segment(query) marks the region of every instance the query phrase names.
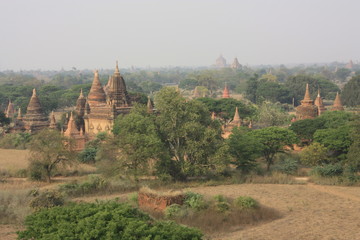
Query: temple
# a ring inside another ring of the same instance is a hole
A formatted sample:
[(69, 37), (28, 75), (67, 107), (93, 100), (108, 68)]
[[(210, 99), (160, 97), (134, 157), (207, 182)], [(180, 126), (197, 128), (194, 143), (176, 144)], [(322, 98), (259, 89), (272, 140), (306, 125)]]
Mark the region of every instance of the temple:
[(5, 116), (8, 118), (14, 118), (15, 112), (14, 104), (11, 101), (10, 99), (7, 107), (5, 111)]
[(308, 119), (312, 119), (318, 116), (318, 107), (314, 105), (314, 101), (311, 99), (309, 90), (309, 86), (310, 85), (306, 84), (306, 89), (305, 93), (304, 98), (305, 99), (301, 100), (301, 105), (297, 107), (296, 108), (296, 118), (297, 120)]
[(240, 127), (242, 125), (242, 121), (239, 114), (238, 107), (236, 107), (233, 119), (230, 122), (223, 126), (223, 132), (222, 136), (223, 138), (227, 138), (231, 135), (232, 131), (235, 127)]
[(232, 64), (231, 63), (231, 68), (234, 69), (240, 69), (242, 67), (240, 63), (239, 63), (237, 58), (234, 58), (234, 60)]
[(336, 97), (334, 101), (333, 105), (331, 109), (331, 111), (343, 111), (344, 109), (344, 107), (343, 107), (339, 93), (337, 91)]
[(315, 106), (317, 106), (318, 110), (318, 116), (319, 116), (326, 111), (326, 109), (323, 103), (322, 97), (320, 95), (320, 90), (319, 88), (317, 96), (314, 102)]
[(227, 86), (227, 83), (225, 83), (225, 86), (223, 91), (222, 98), (230, 98), (230, 95), (229, 90)]
[(64, 136), (65, 136), (71, 139), (71, 141), (74, 141), (73, 148), (73, 150), (78, 151), (80, 151), (84, 149), (85, 148), (86, 138), (84, 135), (82, 128), (80, 128), (80, 132), (78, 129), (75, 122), (73, 115), (73, 114), (71, 111), (70, 117), (68, 121), (67, 128), (65, 132), (64, 131)]
[(36, 89), (33, 89), (33, 93), (29, 103), (27, 109), (26, 115), (23, 117), (22, 121), (24, 122), (24, 126), (25, 130), (30, 131), (28, 132), (38, 131), (45, 128), (49, 127), (48, 117), (45, 115), (42, 108), (38, 97), (36, 93)]
[(215, 66), (215, 67), (222, 68), (226, 67), (227, 66), (226, 61), (226, 59), (221, 55), (216, 59)]

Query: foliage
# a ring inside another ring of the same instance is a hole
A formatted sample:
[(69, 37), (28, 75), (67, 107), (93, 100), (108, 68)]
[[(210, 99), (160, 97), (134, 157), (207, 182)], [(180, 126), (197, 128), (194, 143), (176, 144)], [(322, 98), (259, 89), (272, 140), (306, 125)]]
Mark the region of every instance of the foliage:
[(289, 114), (282, 109), (279, 105), (268, 102), (263, 102), (259, 107), (256, 119), (257, 124), (263, 126), (261, 127), (279, 126), (283, 126), (289, 123), (290, 122), (290, 118)]
[(360, 90), (360, 75), (355, 75), (357, 76), (352, 77), (345, 85), (341, 95), (341, 99), (343, 104), (347, 106), (356, 106), (360, 105), (360, 95), (358, 94)]
[(251, 131), (250, 134), (257, 140), (260, 145), (260, 151), (266, 162), (268, 171), (270, 170), (270, 166), (274, 163), (274, 158), (276, 153), (283, 152), (285, 146), (290, 146), (298, 141), (298, 140), (294, 132), (288, 129), (277, 127), (270, 127)]
[(308, 141), (312, 143), (314, 134), (317, 130), (325, 128), (325, 120), (324, 118), (316, 117), (318, 118), (310, 119), (299, 120), (297, 121), (292, 123), (289, 129), (293, 131), (297, 134), (298, 138), (304, 141)]
[(148, 114), (146, 111), (146, 107), (138, 105), (128, 114), (123, 116), (121, 114), (116, 120), (113, 130), (119, 151), (119, 156), (117, 159), (119, 169), (126, 174), (132, 176), (137, 182), (139, 174), (144, 173), (148, 168), (148, 161), (151, 159), (157, 159), (164, 150), (164, 146), (159, 136), (155, 125), (153, 116)]
[(80, 162), (85, 163), (94, 163), (96, 158), (97, 150), (97, 148), (90, 147), (86, 147), (84, 150), (79, 153), (78, 158)]
[(225, 119), (226, 120), (232, 119), (234, 115), (236, 107), (238, 107), (239, 115), (243, 118), (250, 118), (254, 116), (256, 111), (256, 110), (252, 105), (248, 105), (241, 101), (231, 98), (223, 98), (219, 99), (209, 98), (199, 98), (195, 100), (204, 103), (210, 112), (215, 112), (217, 116), (218, 116)]
[(258, 206), (259, 205), (257, 201), (252, 198), (248, 196), (241, 196), (237, 198), (236, 197), (235, 202), (234, 200), (236, 206), (240, 208), (245, 209), (257, 208)]
[(301, 161), (304, 165), (309, 166), (314, 166), (329, 163), (328, 149), (324, 146), (318, 142), (314, 142), (309, 146), (304, 149), (301, 153)]
[(350, 136), (351, 128), (349, 125), (345, 125), (334, 129), (333, 128), (317, 130), (314, 135), (314, 141), (319, 143), (321, 144), (331, 151), (332, 151), (334, 156), (340, 158), (344, 157), (343, 154), (346, 154), (352, 142)]
[(19, 239), (37, 239), (41, 240), (50, 239), (115, 239), (131, 240), (140, 239), (155, 240), (159, 239), (200, 240), (203, 236), (199, 230), (185, 227), (169, 221), (154, 221), (147, 215), (136, 209), (132, 208), (128, 205), (114, 202), (109, 202), (105, 203), (89, 203), (73, 204), (63, 207), (56, 207), (49, 209), (45, 209), (30, 215), (26, 218), (25, 222), (26, 230), (18, 232)]
[(352, 130), (350, 134), (350, 137), (352, 141), (352, 143), (349, 148), (346, 158), (346, 164), (350, 167), (348, 168), (352, 168), (356, 171), (360, 171), (360, 157), (359, 159), (360, 153), (360, 119), (356, 119), (352, 124)]
[(282, 173), (286, 174), (291, 175), (296, 173), (299, 167), (299, 162), (295, 155), (286, 154), (282, 154), (281, 156), (280, 154), (280, 158), (276, 166), (276, 170)]
[(59, 190), (71, 196), (79, 196), (87, 194), (92, 193), (98, 192), (100, 190), (108, 187), (109, 186), (109, 182), (104, 179), (103, 178), (98, 176), (90, 175), (88, 178), (88, 180), (81, 183), (76, 182), (67, 183), (59, 186)]
[(203, 195), (197, 193), (191, 192), (187, 192), (186, 191), (185, 196), (184, 204), (193, 209), (198, 210), (206, 209), (208, 207), (206, 202), (203, 197)]
[(318, 175), (323, 177), (327, 177), (340, 176), (343, 172), (343, 166), (342, 168), (341, 164), (338, 163), (336, 164), (331, 164), (321, 165), (314, 167), (310, 173), (310, 174), (314, 175)]
[(179, 217), (183, 216), (185, 212), (184, 211), (184, 210), (181, 205), (177, 204), (173, 204), (169, 206), (165, 209), (164, 213), (166, 218), (170, 218)]
[(156, 121), (157, 129), (160, 135), (161, 140), (166, 149), (167, 157), (161, 159), (159, 166), (162, 166), (159, 174), (170, 174), (174, 179), (183, 180), (190, 176), (197, 176), (205, 174), (211, 169), (216, 169), (216, 165), (211, 164), (210, 159), (217, 151), (217, 146), (221, 145), (222, 141), (221, 134), (221, 129), (218, 123), (211, 120), (208, 109), (201, 103), (195, 100), (191, 101), (186, 101), (175, 89), (169, 88), (162, 88), (155, 96), (155, 106), (159, 113), (156, 117)]
[(292, 98), (290, 94), (290, 92), (288, 88), (282, 84), (277, 82), (272, 82), (264, 80), (259, 80), (257, 85), (256, 94), (256, 99), (258, 104), (260, 104), (264, 101), (269, 101), (274, 103), (278, 102), (283, 103), (292, 103)]
[[(51, 182), (51, 176), (56, 168), (60, 165), (65, 166), (71, 165), (75, 158), (75, 154), (72, 148), (73, 144), (70, 140), (65, 138), (57, 131), (49, 129), (45, 129), (32, 136), (29, 146), (30, 152), (30, 162), (38, 166), (42, 170), (41, 172), (45, 174), (46, 181)], [(30, 175), (32, 169), (30, 167)], [(66, 142), (68, 144), (63, 144)]]
[(248, 133), (248, 128), (234, 128), (230, 136), (227, 141), (229, 148), (229, 152), (233, 159), (231, 162), (233, 164), (243, 173), (249, 173), (256, 165), (256, 158), (260, 155), (259, 153), (261, 149), (261, 145), (259, 144), (258, 140)]
[(46, 190), (42, 192), (35, 191), (33, 195), (34, 198), (32, 199), (30, 203), (30, 207), (38, 211), (39, 210), (43, 208), (51, 208), (56, 206), (60, 206), (64, 205), (65, 201), (63, 194), (57, 191), (50, 190)]
[(0, 140), (0, 147), (3, 148), (25, 149), (27, 148), (31, 138), (31, 134), (29, 133), (21, 132), (19, 133), (8, 133), (1, 137)]
[(1, 111), (0, 112), (0, 127), (3, 126), (10, 124), (10, 118), (8, 118), (4, 115), (6, 114)]

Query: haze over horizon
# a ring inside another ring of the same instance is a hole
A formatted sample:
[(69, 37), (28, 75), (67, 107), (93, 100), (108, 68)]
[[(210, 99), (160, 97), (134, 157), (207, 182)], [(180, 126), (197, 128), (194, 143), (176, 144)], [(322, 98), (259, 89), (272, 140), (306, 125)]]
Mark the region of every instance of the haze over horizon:
[(291, 1), (281, 0), (233, 0), (185, 1), (147, 0), (119, 1), (111, 0), (99, 1), (93, 0), (61, 1), (31, 0), (33, 1), (16, 0), (12, 1), (1, 1), (0, 29), (2, 34), (0, 48), (0, 71), (6, 70), (35, 69), (52, 70), (76, 68), (80, 69), (113, 68), (117, 59), (121, 67), (136, 66), (140, 67), (179, 66), (210, 66), (221, 53), (230, 64), (235, 56), (241, 64), (279, 64), (324, 62), (358, 60), (360, 55), (360, 33), (354, 28), (355, 24), (360, 22), (360, 1), (352, 0), (295, 0)]

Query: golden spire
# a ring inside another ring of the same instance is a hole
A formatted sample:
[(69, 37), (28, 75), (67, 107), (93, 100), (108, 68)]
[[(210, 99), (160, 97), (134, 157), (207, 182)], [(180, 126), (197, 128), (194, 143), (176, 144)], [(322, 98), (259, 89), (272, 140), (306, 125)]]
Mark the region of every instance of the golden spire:
[(339, 93), (337, 91), (336, 97), (334, 101), (333, 106), (331, 110), (334, 111), (342, 111), (344, 110), (341, 100)]
[(36, 95), (36, 89), (34, 87), (32, 95), (33, 96), (35, 97)]
[(68, 122), (66, 131), (65, 131), (64, 135), (69, 137), (71, 136), (80, 134), (80, 133), (77, 128), (76, 125), (76, 124), (73, 117), (73, 112), (71, 112), (70, 117)]
[(305, 92), (304, 99), (302, 100), (307, 101), (311, 101), (311, 99), (309, 91), (309, 85), (307, 82), (306, 87), (306, 91)]
[(18, 114), (17, 119), (19, 120), (23, 119), (22, 118), (21, 108), (18, 109)]
[(239, 122), (241, 120), (239, 115), (238, 108), (237, 106), (236, 108), (233, 120), (233, 122)]
[(116, 61), (116, 64), (115, 73), (120, 73), (118, 66), (118, 61)]
[(83, 91), (81, 87), (79, 99), (80, 97), (81, 99), (84, 98)]
[(213, 120), (217, 119), (216, 118), (215, 112), (212, 112), (211, 119)]
[(147, 108), (147, 112), (150, 113), (154, 112), (153, 111), (153, 106), (149, 95), (148, 97)]
[(222, 98), (230, 98), (229, 90), (228, 89), (227, 84), (225, 81), (225, 86), (223, 92)]

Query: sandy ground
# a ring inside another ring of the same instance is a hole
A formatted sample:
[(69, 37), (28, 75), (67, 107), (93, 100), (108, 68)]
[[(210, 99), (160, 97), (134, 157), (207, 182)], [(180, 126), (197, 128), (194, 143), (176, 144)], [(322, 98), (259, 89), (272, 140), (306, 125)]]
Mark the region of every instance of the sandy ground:
[[(213, 240), (245, 240), (256, 239), (264, 240), (268, 239), (287, 240), (360, 240), (360, 187), (354, 187), (322, 186), (309, 183), (305, 185), (258, 184), (225, 185), (221, 186), (192, 188), (191, 190), (210, 196), (221, 194), (230, 197), (235, 198), (242, 195), (250, 196), (256, 199), (262, 204), (280, 211), (283, 217), (274, 221), (254, 226), (249, 226), (242, 230), (220, 234), (212, 237)], [(0, 240), (15, 240), (16, 236), (15, 231), (17, 230), (14, 226), (4, 225), (0, 225)], [(78, 201), (93, 201), (96, 199), (112, 199), (118, 197), (125, 197), (124, 194), (114, 194), (109, 196), (94, 197), (83, 199), (75, 199)]]

